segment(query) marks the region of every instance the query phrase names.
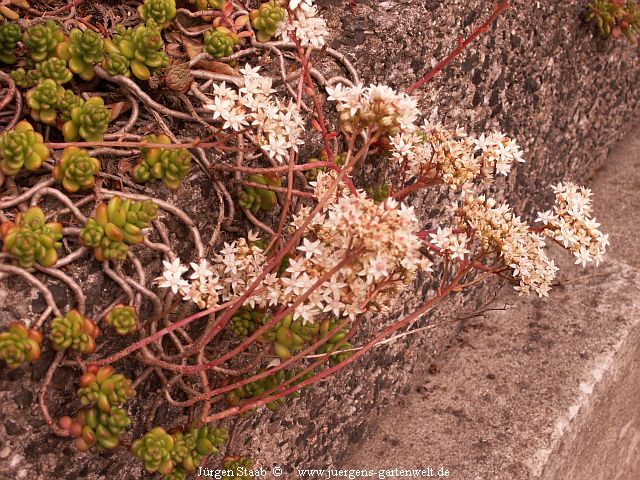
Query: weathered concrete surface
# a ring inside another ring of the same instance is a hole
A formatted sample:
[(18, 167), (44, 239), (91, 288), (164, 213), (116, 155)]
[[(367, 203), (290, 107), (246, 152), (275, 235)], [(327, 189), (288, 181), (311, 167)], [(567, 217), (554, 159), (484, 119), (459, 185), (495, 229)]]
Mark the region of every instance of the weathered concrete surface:
[(464, 480), (520, 480), (538, 478), (545, 480), (637, 480), (640, 476), (640, 307), (640, 256), (635, 245), (636, 226), (640, 216), (640, 129), (636, 131), (612, 152), (593, 183), (597, 218), (611, 235), (612, 246), (606, 263), (598, 269), (583, 270), (571, 264), (560, 247), (553, 250), (563, 268), (557, 286), (546, 300), (521, 299), (509, 290), (501, 292), (498, 304), (513, 304), (508, 310), (491, 312), (483, 318), (472, 319), (424, 376), (416, 376), (412, 392), (379, 417), (376, 431), (353, 448), (345, 465), (352, 468), (445, 467), (451, 472), (450, 478)]

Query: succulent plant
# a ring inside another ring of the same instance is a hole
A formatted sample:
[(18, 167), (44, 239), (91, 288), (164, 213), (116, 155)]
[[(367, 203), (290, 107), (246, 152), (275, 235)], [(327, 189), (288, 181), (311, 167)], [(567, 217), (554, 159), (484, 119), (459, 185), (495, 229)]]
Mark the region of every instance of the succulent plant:
[[(237, 406), (242, 400), (249, 399), (262, 395), (280, 385), (284, 382), (292, 378), (301, 371), (297, 369), (295, 370), (280, 370), (272, 374), (250, 383), (244, 385), (228, 392), (226, 396), (227, 403), (232, 406)], [(281, 397), (276, 400), (266, 403), (266, 407), (272, 411), (275, 411), (285, 403), (285, 397)], [(286, 388), (296, 385), (313, 375), (313, 371), (309, 371), (286, 386)], [(299, 391), (295, 391), (285, 396), (288, 398), (294, 398), (300, 395)]]
[(16, 23), (9, 22), (0, 24), (0, 62), (8, 64), (15, 64), (17, 60), (15, 53), (16, 44), (20, 39), (22, 35), (20, 27)]
[(34, 171), (39, 169), (50, 154), (49, 149), (44, 145), (42, 135), (34, 131), (33, 126), (25, 120), (18, 122), (13, 130), (0, 134), (0, 169), (6, 175), (16, 175), (23, 167), (30, 171)]
[(75, 437), (74, 444), (80, 451), (88, 451), (92, 446), (96, 446), (98, 450), (104, 450), (116, 448), (120, 442), (120, 438), (131, 424), (131, 420), (124, 409), (120, 407), (112, 407), (109, 412), (100, 411), (97, 407), (90, 408), (81, 410), (73, 419), (67, 416), (60, 418), (59, 423), (60, 427), (70, 432), (71, 436)]
[(7, 1), (3, 1), (0, 5), (0, 20), (4, 17), (10, 20), (16, 20), (19, 18), (19, 14), (15, 10), (9, 7), (31, 8), (27, 0), (9, 0)]
[[(274, 191), (250, 186), (243, 186), (238, 198), (238, 203), (241, 207), (249, 210), (255, 214), (261, 210), (266, 211), (273, 209), (277, 203), (277, 197)], [(259, 174), (255, 174), (248, 177), (248, 181), (254, 183), (278, 187), (281, 185), (279, 177)]]
[(43, 211), (38, 207), (34, 206), (23, 212), (17, 213), (16, 222), (7, 221), (0, 225), (0, 237), (3, 241), (3, 250), (12, 254), (23, 268), (31, 268), (36, 262), (45, 267), (53, 266), (58, 258), (56, 249), (61, 247), (62, 231), (62, 224), (55, 222), (45, 223), (45, 217)]
[[(103, 99), (99, 97), (91, 97), (81, 105), (72, 108), (70, 112), (70, 119), (63, 124), (62, 132), (66, 142), (78, 141), (81, 138), (89, 142), (103, 140), (103, 135), (107, 128), (110, 120), (110, 112), (104, 105)], [(64, 96), (64, 90), (61, 95)]]
[(34, 362), (40, 358), (41, 348), (42, 336), (37, 330), (31, 329), (27, 329), (21, 322), (14, 322), (9, 325), (8, 330), (0, 333), (0, 359), (5, 361), (9, 369), (16, 369), (26, 362)]
[(14, 81), (18, 87), (23, 88), (31, 87), (32, 85), (31, 78), (27, 76), (27, 71), (23, 68), (18, 68), (10, 72), (10, 76)]
[(128, 58), (121, 54), (116, 52), (117, 53), (109, 53), (106, 58), (104, 65), (108, 74), (113, 76), (118, 75), (122, 75), (130, 78), (131, 72), (131, 64)]
[(381, 202), (389, 196), (390, 186), (387, 184), (383, 184), (375, 187), (369, 186), (365, 189), (366, 193), (377, 203)]
[(110, 310), (105, 319), (107, 324), (113, 328), (119, 335), (126, 335), (137, 330), (137, 324), (138, 316), (135, 308), (131, 306), (118, 305)]
[(95, 219), (89, 219), (80, 233), (80, 238), (83, 245), (90, 248), (94, 248), (94, 254), (99, 261), (110, 260), (125, 260), (128, 249), (127, 244), (137, 244), (143, 242), (142, 230), (149, 227), (151, 221), (155, 220), (157, 213), (157, 206), (150, 199), (140, 202), (127, 199), (123, 200), (118, 196), (114, 196), (107, 204), (100, 204), (96, 209)]
[(190, 0), (191, 3), (196, 5), (199, 10), (205, 10), (210, 8), (213, 9), (222, 9), (226, 1), (227, 0)]
[(137, 11), (140, 18), (146, 22), (151, 19), (158, 25), (162, 27), (168, 26), (173, 18), (176, 16), (176, 4), (175, 0), (145, 0), (142, 5), (138, 6)]
[[(243, 456), (227, 456), (222, 461), (222, 467), (226, 474), (222, 476), (222, 480), (249, 480), (253, 479), (253, 475), (244, 475), (253, 469), (253, 460)], [(233, 473), (230, 475), (227, 473)]]
[(64, 149), (61, 157), (52, 173), (54, 178), (63, 185), (64, 189), (70, 193), (74, 193), (81, 189), (85, 189), (92, 188), (95, 183), (95, 175), (100, 171), (100, 161), (90, 156), (87, 150), (71, 146)]
[(204, 51), (216, 58), (220, 58), (232, 55), (234, 47), (239, 43), (239, 37), (231, 30), (225, 27), (217, 27), (209, 30), (204, 37)]
[(92, 353), (95, 349), (95, 338), (99, 335), (99, 330), (96, 324), (89, 319), (84, 317), (76, 310), (71, 310), (63, 317), (57, 317), (52, 320), (50, 338), (54, 350), (59, 351), (63, 351), (70, 348), (81, 353), (87, 354)]
[(36, 64), (34, 69), (27, 72), (27, 81), (31, 84), (36, 85), (40, 80), (49, 79), (54, 80), (58, 85), (62, 85), (70, 81), (73, 77), (72, 73), (67, 67), (65, 60), (56, 57), (52, 57)]
[[(155, 180), (160, 180), (168, 188), (172, 190), (178, 189), (182, 179), (189, 173), (191, 162), (191, 155), (187, 149), (166, 149), (153, 147), (155, 148), (141, 148), (141, 160), (133, 169), (132, 174), (135, 181), (139, 183)], [(148, 143), (155, 144), (172, 144), (168, 136), (162, 134), (160, 135), (150, 135), (144, 138)]]
[(285, 16), (285, 9), (274, 0), (270, 0), (269, 2), (262, 3), (259, 8), (250, 12), (250, 19), (253, 26), (256, 31), (256, 39), (260, 42), (266, 42), (272, 39), (280, 22), (284, 20)]
[(187, 92), (195, 79), (191, 73), (188, 62), (182, 63), (171, 63), (165, 70), (164, 82), (166, 86), (172, 90), (183, 93)]
[(595, 22), (601, 35), (605, 37), (611, 37), (616, 39), (622, 34), (632, 43), (637, 43), (636, 33), (640, 31), (640, 8), (634, 0), (593, 0), (587, 6), (587, 12), (586, 16), (587, 20)]
[(58, 46), (57, 51), (58, 55), (67, 61), (72, 72), (79, 75), (83, 80), (90, 81), (95, 77), (95, 73), (94, 66), (102, 61), (105, 55), (105, 51), (103, 39), (98, 33), (88, 29), (84, 31), (75, 28), (70, 31), (68, 40)]
[(173, 435), (174, 441), (174, 446), (171, 452), (173, 463), (178, 466), (178, 469), (187, 472), (194, 472), (200, 464), (204, 456), (218, 454), (220, 451), (218, 447), (224, 444), (228, 436), (226, 429), (209, 426), (202, 426), (198, 428), (191, 427), (185, 432), (178, 432)]
[(245, 337), (250, 335), (257, 330), (258, 326), (263, 323), (265, 314), (259, 310), (246, 306), (241, 306), (232, 317), (230, 324), (230, 327), (233, 333), (239, 337)]
[[(260, 336), (259, 340), (263, 343), (273, 343), (273, 347), (275, 352), (281, 359), (285, 360), (291, 357), (292, 352), (299, 350), (304, 344), (308, 342), (318, 333), (319, 327), (318, 323), (303, 323), (301, 319), (294, 320), (291, 314), (286, 316), (278, 322), (266, 332)], [(265, 317), (262, 322), (267, 323), (269, 319)]]
[(30, 51), (31, 59), (35, 62), (39, 62), (47, 58), (55, 55), (57, 46), (65, 40), (64, 34), (57, 23), (52, 20), (46, 21), (48, 22), (35, 25), (26, 30), (23, 35), (23, 41), (25, 45)]
[(79, 96), (77, 95), (71, 90), (66, 89), (63, 96), (60, 100), (58, 106), (59, 119), (63, 122), (71, 121), (71, 113), (72, 109), (76, 107), (80, 107), (84, 104), (84, 100)]
[(187, 478), (188, 472), (179, 466), (169, 473), (163, 476), (163, 480), (186, 480)]
[(101, 412), (108, 413), (112, 407), (117, 407), (123, 405), (127, 400), (135, 395), (135, 392), (131, 386), (132, 382), (123, 375), (114, 373), (113, 367), (109, 366), (98, 367), (94, 366), (90, 366), (82, 376), (79, 383), (80, 387), (76, 392), (83, 406), (88, 406), (94, 403)]
[(31, 117), (35, 120), (50, 125), (54, 125), (57, 117), (57, 109), (60, 101), (64, 96), (65, 89), (58, 84), (55, 80), (48, 78), (42, 80), (34, 87), (26, 93), (26, 101), (31, 110)]
[[(113, 40), (105, 40), (105, 48), (110, 55), (119, 54), (127, 58), (130, 62), (130, 68), (135, 77), (141, 80), (148, 80), (151, 75), (151, 71), (166, 66), (169, 60), (165, 52), (162, 50), (164, 45), (160, 30), (152, 19), (147, 21), (147, 25), (139, 25), (133, 30), (130, 28), (126, 29), (120, 25), (117, 29), (117, 34), (113, 35)], [(110, 58), (107, 61), (107, 69), (109, 67)], [(115, 65), (112, 65), (112, 72)]]
[(173, 469), (172, 451), (174, 447), (174, 438), (161, 427), (154, 427), (141, 438), (134, 441), (131, 446), (131, 450), (134, 456), (143, 460), (145, 468), (150, 473), (158, 472), (162, 474), (169, 474)]
[[(325, 343), (319, 347), (316, 351), (317, 354), (329, 353), (335, 346), (339, 342), (345, 338), (348, 332), (348, 328), (346, 326), (336, 333)], [(352, 356), (352, 352), (348, 352), (336, 353), (341, 351), (350, 349), (353, 347), (351, 343), (345, 342), (339, 346), (329, 358), (329, 362), (333, 365), (337, 364)], [(334, 320), (326, 319), (320, 323), (319, 333), (320, 337), (323, 337), (336, 328), (338, 322)]]

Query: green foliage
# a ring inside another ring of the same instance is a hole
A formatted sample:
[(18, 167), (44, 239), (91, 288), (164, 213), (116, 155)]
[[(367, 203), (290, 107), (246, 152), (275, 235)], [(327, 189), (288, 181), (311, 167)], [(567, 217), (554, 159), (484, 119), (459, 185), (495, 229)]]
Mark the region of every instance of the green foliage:
[(24, 120), (18, 123), (14, 129), (0, 134), (0, 170), (6, 175), (16, 175), (23, 167), (30, 171), (34, 171), (39, 169), (44, 161), (49, 157), (50, 153), (48, 149), (44, 144), (42, 135), (34, 131), (33, 126), (28, 122)]
[(57, 117), (57, 109), (60, 101), (64, 96), (65, 89), (58, 84), (55, 80), (48, 78), (42, 80), (33, 88), (26, 93), (26, 101), (31, 110), (30, 115), (35, 120), (50, 125), (54, 125)]
[(151, 19), (156, 24), (165, 27), (169, 25), (171, 21), (176, 15), (176, 4), (175, 0), (144, 0), (143, 5), (138, 6), (137, 12), (141, 19), (147, 22)]
[(66, 122), (71, 120), (71, 111), (76, 107), (80, 107), (84, 104), (84, 100), (79, 96), (75, 94), (72, 90), (66, 89), (63, 96), (60, 100), (58, 104), (58, 108), (59, 118), (62, 122)]
[(58, 257), (56, 249), (61, 247), (62, 231), (62, 224), (55, 222), (45, 223), (45, 217), (43, 211), (38, 207), (34, 206), (23, 212), (18, 213), (15, 223), (8, 221), (3, 223), (0, 227), (0, 236), (3, 241), (3, 250), (12, 254), (22, 268), (31, 268), (36, 262), (46, 268), (56, 264)]
[(203, 426), (196, 428), (192, 426), (184, 432), (178, 432), (173, 435), (174, 441), (174, 446), (171, 452), (172, 460), (177, 467), (176, 471), (194, 472), (201, 463), (204, 456), (216, 455), (220, 453), (219, 447), (228, 439), (227, 429), (210, 426)]
[(151, 18), (146, 25), (141, 24), (134, 29), (118, 26), (117, 31), (112, 40), (105, 40), (105, 48), (110, 55), (107, 61), (107, 67), (111, 72), (118, 68), (119, 74), (124, 65), (120, 58), (109, 58), (115, 54), (120, 54), (129, 60), (131, 72), (140, 80), (148, 80), (152, 71), (167, 65), (169, 60), (163, 49), (164, 44), (160, 30)]
[(38, 84), (39, 80), (50, 79), (55, 81), (58, 85), (62, 85), (70, 81), (73, 77), (72, 73), (67, 67), (65, 60), (56, 57), (52, 57), (41, 62), (36, 63), (35, 68), (27, 72), (26, 77), (29, 86)]
[(64, 149), (61, 157), (52, 173), (54, 178), (63, 185), (64, 189), (71, 193), (74, 193), (81, 189), (85, 189), (92, 188), (95, 183), (95, 175), (100, 171), (100, 161), (90, 156), (86, 150), (71, 146)]
[(187, 471), (180, 467), (177, 468), (176, 468), (171, 472), (163, 476), (163, 480), (186, 480), (188, 475)]
[(34, 362), (40, 358), (41, 348), (42, 336), (38, 331), (31, 329), (27, 329), (21, 322), (14, 322), (9, 325), (8, 330), (0, 333), (0, 359), (5, 361), (9, 369), (16, 369), (26, 362)]
[[(317, 167), (305, 171), (305, 176), (309, 181), (313, 181), (317, 180), (317, 176), (319, 171), (326, 172), (328, 167)], [(328, 162), (328, 157), (327, 152), (323, 150), (320, 154), (319, 158), (315, 157), (310, 157), (306, 163)], [(334, 156), (334, 163), (339, 166), (343, 166), (347, 156), (343, 153)]]
[(262, 3), (258, 9), (250, 11), (250, 18), (252, 25), (256, 31), (256, 39), (260, 42), (266, 42), (271, 40), (274, 36), (279, 23), (284, 20), (285, 14), (285, 9), (274, 0), (268, 1), (270, 2)]
[(131, 72), (131, 64), (128, 58), (118, 52), (107, 54), (105, 67), (108, 73), (113, 76), (118, 75), (122, 75), (130, 78)]
[(595, 22), (601, 35), (608, 38), (610, 37), (616, 39), (622, 34), (632, 43), (637, 43), (636, 33), (640, 31), (640, 8), (635, 0), (592, 0), (587, 7), (587, 20)]
[(17, 60), (15, 53), (16, 44), (20, 40), (22, 33), (18, 24), (10, 22), (0, 24), (0, 62), (8, 64), (15, 64)]
[(18, 68), (10, 72), (10, 76), (14, 81), (18, 87), (22, 88), (26, 88), (32, 86), (31, 79), (27, 75), (27, 71), (23, 68)]
[(57, 317), (52, 320), (50, 338), (54, 350), (59, 351), (63, 351), (69, 348), (81, 353), (87, 354), (92, 353), (95, 349), (95, 339), (99, 335), (99, 330), (96, 324), (89, 319), (84, 317), (76, 310), (71, 310), (63, 317)]
[(259, 310), (257, 310), (247, 306), (241, 306), (232, 317), (230, 327), (233, 333), (239, 337), (246, 337), (254, 333), (257, 329), (259, 325), (263, 323), (265, 314)]
[(221, 10), (224, 5), (226, 0), (190, 0), (190, 3), (195, 4), (198, 9), (201, 10), (212, 9), (216, 9)]
[[(301, 319), (293, 320), (291, 313), (280, 320), (259, 337), (259, 341), (263, 343), (272, 343), (274, 351), (283, 361), (290, 358), (293, 352), (300, 350), (304, 344), (309, 342), (318, 332), (320, 326), (316, 323), (308, 323), (304, 324)], [(258, 320), (265, 324), (269, 322), (270, 317), (258, 314), (252, 311), (252, 319)], [(248, 327), (252, 326), (249, 322)]]
[[(251, 399), (262, 395), (266, 392), (280, 385), (284, 382), (292, 378), (301, 371), (297, 369), (295, 370), (280, 370), (272, 374), (250, 383), (244, 385), (228, 392), (226, 396), (227, 402), (232, 406), (237, 406), (242, 400)], [(285, 397), (266, 403), (266, 407), (274, 411), (285, 403)], [(299, 378), (287, 385), (287, 388), (298, 384), (311, 376), (314, 372), (310, 371), (303, 375)], [(285, 396), (290, 398), (298, 397), (300, 392), (296, 391)]]
[(23, 41), (25, 45), (30, 51), (30, 57), (35, 62), (39, 62), (55, 55), (57, 46), (65, 40), (64, 34), (57, 23), (53, 20), (49, 20), (45, 23), (40, 23), (29, 28), (23, 35)]
[(131, 450), (134, 456), (143, 460), (145, 468), (150, 473), (158, 472), (162, 474), (169, 474), (173, 469), (172, 451), (175, 443), (173, 435), (168, 434), (162, 427), (154, 427), (141, 438), (134, 441), (131, 446)]
[(222, 480), (251, 480), (254, 476), (243, 475), (244, 472), (251, 471), (253, 464), (252, 460), (243, 456), (226, 456), (222, 462), (222, 469), (228, 472), (233, 472), (233, 475), (224, 475)]
[[(335, 345), (346, 337), (349, 329), (346, 326), (336, 333), (325, 343), (319, 347), (316, 351), (317, 354), (329, 353), (335, 346)], [(352, 344), (348, 342), (344, 342), (339, 346), (329, 358), (329, 361), (333, 366), (351, 357), (353, 352), (348, 352), (336, 353), (341, 351), (353, 348)], [(338, 321), (326, 319), (320, 323), (320, 327), (319, 331), (320, 337), (323, 337), (336, 328)]]
[[(70, 119), (62, 126), (62, 132), (66, 142), (70, 142), (77, 141), (81, 139), (90, 142), (103, 140), (103, 134), (107, 130), (110, 119), (110, 112), (104, 105), (103, 99), (99, 97), (91, 97), (81, 105), (71, 108), (70, 113)], [(64, 97), (64, 90), (61, 95)]]
[(383, 184), (375, 187), (369, 186), (365, 189), (366, 193), (377, 203), (379, 203), (389, 197), (389, 190), (390, 188), (388, 184)]
[(138, 317), (135, 308), (131, 306), (118, 305), (108, 312), (105, 319), (106, 323), (110, 326), (120, 335), (126, 335), (136, 330)]
[(23, 8), (31, 8), (27, 0), (6, 0), (0, 3), (0, 20), (4, 18), (11, 20), (16, 20), (19, 18), (19, 14), (13, 9), (9, 7), (12, 6)]
[(102, 412), (108, 413), (114, 407), (122, 406), (127, 400), (135, 395), (135, 392), (131, 386), (132, 382), (123, 375), (114, 373), (114, 369), (110, 366), (105, 366), (98, 368), (94, 366), (88, 369), (86, 373), (82, 375), (79, 383), (81, 387), (77, 390), (77, 394), (83, 406), (88, 406), (94, 404)]
[(98, 33), (88, 29), (84, 31), (74, 27), (70, 32), (68, 40), (58, 46), (57, 51), (58, 55), (67, 61), (72, 72), (79, 75), (83, 80), (90, 81), (95, 77), (95, 73), (94, 66), (102, 61), (105, 55), (103, 39)]
[(95, 407), (80, 410), (74, 419), (67, 416), (60, 419), (59, 424), (63, 429), (69, 431), (71, 436), (75, 437), (74, 444), (79, 451), (88, 451), (91, 447), (96, 446), (98, 450), (104, 450), (116, 448), (120, 443), (120, 438), (131, 424), (131, 420), (124, 409), (120, 407), (113, 407), (107, 412), (101, 411)]
[[(274, 191), (250, 186), (243, 186), (241, 191), (238, 196), (238, 203), (240, 207), (248, 209), (253, 213), (257, 213), (261, 210), (266, 211), (273, 209), (277, 203), (277, 197)], [(253, 174), (248, 177), (248, 181), (254, 183), (278, 187), (281, 185), (279, 177), (259, 174)]]
[(125, 260), (128, 250), (127, 244), (138, 244), (143, 242), (142, 230), (148, 228), (157, 215), (157, 206), (150, 199), (140, 202), (127, 199), (123, 200), (118, 196), (114, 196), (107, 204), (100, 204), (96, 209), (95, 219), (89, 219), (80, 233), (80, 239), (84, 246), (94, 249), (94, 254), (99, 261), (110, 260)]
[[(132, 174), (135, 181), (139, 183), (147, 182), (153, 180), (160, 180), (168, 188), (172, 190), (178, 189), (181, 183), (181, 179), (185, 177), (189, 173), (191, 164), (191, 155), (187, 149), (167, 149), (166, 148), (141, 148), (141, 160), (133, 169)], [(152, 134), (144, 138), (148, 143), (155, 144), (171, 144), (169, 137), (163, 134), (157, 136)]]
[(216, 58), (226, 57), (232, 55), (234, 47), (239, 43), (239, 37), (229, 29), (225, 27), (219, 27), (210, 29), (204, 36), (204, 51)]

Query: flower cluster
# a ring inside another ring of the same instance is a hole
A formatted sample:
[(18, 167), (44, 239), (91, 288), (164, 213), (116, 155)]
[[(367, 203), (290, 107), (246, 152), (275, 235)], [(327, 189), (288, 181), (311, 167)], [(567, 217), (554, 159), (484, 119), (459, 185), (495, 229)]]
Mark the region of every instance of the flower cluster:
[(386, 134), (394, 135), (403, 132), (412, 132), (416, 130), (415, 122), (420, 114), (415, 99), (404, 93), (395, 92), (392, 88), (384, 85), (372, 85), (365, 87), (360, 84), (350, 87), (346, 87), (339, 82), (336, 86), (327, 86), (328, 100), (336, 102), (336, 108), (339, 114), (340, 125), (343, 130), (350, 133), (359, 131), (368, 127)]
[(591, 217), (592, 210), (590, 189), (583, 187), (578, 187), (575, 183), (567, 182), (552, 186), (555, 196), (555, 203), (552, 210), (538, 213), (537, 221), (542, 223), (545, 227), (544, 234), (549, 237), (559, 242), (576, 257), (575, 263), (584, 266), (588, 263), (593, 262), (598, 266), (601, 262), (609, 244), (608, 235), (601, 232), (595, 218)]
[(212, 103), (205, 106), (213, 112), (214, 119), (220, 119), (223, 123), (222, 128), (239, 131), (251, 126), (255, 129), (256, 142), (269, 157), (283, 163), (288, 159), (288, 149), (293, 148), (296, 152), (300, 144), (304, 143), (301, 137), (304, 131), (304, 123), (297, 107), (292, 100), (287, 103), (280, 99), (270, 96), (274, 91), (271, 78), (262, 76), (258, 73), (259, 67), (246, 66), (240, 70), (243, 75), (243, 86), (237, 91), (228, 87), (225, 82), (214, 86), (214, 97)]
[(516, 288), (522, 295), (532, 290), (540, 296), (547, 296), (557, 270), (554, 261), (548, 258), (544, 249), (546, 245), (542, 236), (530, 230), (530, 227), (512, 212), (507, 204), (496, 205), (496, 201), (483, 195), (476, 197), (468, 195), (456, 212), (457, 221), (462, 229), (470, 228), (485, 253), (496, 253), (504, 264), (512, 269), (513, 276), (519, 278), (520, 284)]
[(316, 48), (322, 48), (325, 44), (325, 38), (328, 34), (326, 22), (323, 18), (319, 17), (317, 7), (313, 4), (313, 0), (290, 0), (289, 5), (290, 15), (289, 22), (281, 22), (278, 27), (278, 32), (285, 42), (289, 40), (289, 33), (294, 32), (296, 37), (299, 41), (301, 46), (311, 45)]
[(453, 190), (465, 189), (472, 181), (479, 179), (486, 181), (492, 180), (495, 175), (508, 175), (514, 162), (524, 162), (522, 152), (516, 143), (499, 132), (484, 134), (477, 138), (469, 136), (460, 127), (454, 130), (448, 129), (439, 124), (426, 123), (421, 129), (412, 133), (401, 133), (391, 138), (393, 150), (392, 156), (407, 167), (407, 171), (412, 175), (425, 178), (435, 175)]

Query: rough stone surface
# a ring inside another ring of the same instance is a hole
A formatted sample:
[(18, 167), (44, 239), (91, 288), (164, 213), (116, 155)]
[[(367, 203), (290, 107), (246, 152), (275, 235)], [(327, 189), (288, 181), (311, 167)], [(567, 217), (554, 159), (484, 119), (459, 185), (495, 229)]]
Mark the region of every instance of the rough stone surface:
[[(515, 0), (513, 9), (418, 94), (427, 118), (451, 124), (458, 123), (478, 133), (496, 128), (518, 139), (529, 163), (491, 188), (497, 198), (509, 198), (516, 209), (531, 213), (534, 205), (550, 198), (547, 184), (565, 178), (584, 180), (601, 163), (608, 148), (622, 136), (638, 108), (635, 92), (640, 81), (638, 50), (621, 42), (611, 44), (595, 37), (592, 29), (580, 20), (583, 1), (537, 2)], [(412, 388), (409, 379), (443, 349), (461, 326), (452, 322), (421, 337), (408, 338), (379, 349), (354, 368), (350, 368), (273, 415), (264, 412), (242, 420), (236, 439), (236, 450), (254, 455), (258, 466), (284, 465), (290, 473), (295, 466), (344, 464), (346, 447), (368, 436), (367, 420), (375, 411), (384, 412), (390, 400)], [(389, 0), (384, 2), (359, 0), (353, 13), (339, 0), (319, 0), (335, 36), (330, 43), (353, 59), (365, 82), (383, 82), (400, 88), (409, 85), (454, 47), (457, 35), (466, 35), (489, 11), (485, 0)], [(0, 479), (15, 479), (19, 472), (32, 479), (134, 479), (142, 477), (141, 467), (124, 451), (87, 456), (76, 453), (66, 440), (50, 436), (33, 402), (45, 368), (52, 357), (46, 350), (29, 379), (16, 372), (0, 371), (0, 452), (10, 454), (0, 460)], [(4, 280), (0, 298), (2, 324), (25, 316), (34, 317), (41, 304), (35, 293), (25, 302), (5, 302), (10, 292), (23, 289), (21, 282)], [(65, 411), (72, 397), (74, 372), (63, 369), (54, 381), (58, 395), (50, 400), (52, 415)], [(488, 289), (460, 298), (457, 303), (439, 314), (441, 318), (458, 318), (484, 304)], [(436, 217), (443, 209), (446, 195), (414, 199), (420, 211)], [(204, 194), (197, 188), (170, 200), (189, 208)], [(107, 302), (109, 288), (92, 280), (90, 297)], [(427, 279), (421, 279), (418, 295), (404, 302), (408, 312), (430, 288)], [(384, 177), (370, 166), (365, 166), (365, 176)], [(88, 279), (97, 272), (89, 270), (71, 272)], [(163, 414), (168, 426), (182, 419)], [(11, 435), (16, 429), (25, 429), (25, 434)], [(203, 212), (197, 212), (193, 218), (207, 218)], [(140, 425), (132, 434), (139, 435), (143, 429)], [(140, 415), (143, 405), (132, 414)]]
[(640, 389), (638, 367), (640, 360), (640, 258), (631, 240), (640, 208), (640, 131), (636, 131), (608, 157), (606, 166), (594, 180), (596, 216), (611, 237), (610, 255), (603, 267), (583, 271), (571, 265), (561, 248), (554, 249), (563, 271), (549, 299), (532, 301), (518, 297), (512, 292), (500, 292), (499, 301), (511, 304), (511, 308), (468, 321), (460, 333), (435, 361), (441, 367), (414, 377), (410, 395), (399, 398), (395, 406), (378, 419), (374, 433), (352, 448), (344, 467), (383, 469), (398, 467), (448, 469), (451, 478), (465, 480), (506, 479), (601, 479), (634, 480), (640, 477), (640, 416), (636, 405)]

